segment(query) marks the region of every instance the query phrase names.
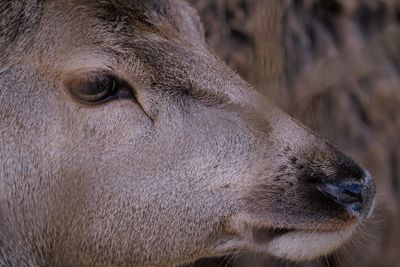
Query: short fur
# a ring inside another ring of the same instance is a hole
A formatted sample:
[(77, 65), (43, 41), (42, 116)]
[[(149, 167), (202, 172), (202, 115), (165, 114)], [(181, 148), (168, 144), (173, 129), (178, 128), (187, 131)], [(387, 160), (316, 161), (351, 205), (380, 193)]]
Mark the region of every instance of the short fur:
[[(297, 260), (323, 255), (343, 243), (370, 209), (373, 196), (359, 216), (353, 216), (329, 201), (314, 187), (308, 178), (320, 175), (332, 181), (348, 178), (362, 179), (364, 172), (350, 159), (270, 104), (222, 63), (207, 49), (198, 17), (189, 5), (181, 1), (141, 1), (105, 0), (99, 1), (2, 1), (0, 5), (0, 166), (0, 262), (7, 266), (112, 266), (177, 265), (191, 262), (199, 258), (226, 254), (239, 249), (250, 249)], [(66, 81), (91, 72), (105, 70), (113, 73), (124, 81), (135, 98), (117, 100), (94, 106), (87, 106), (75, 101), (69, 93)], [(312, 243), (321, 250), (317, 252), (290, 245), (284, 235), (274, 239), (277, 229), (295, 229), (294, 241), (326, 239), (329, 244)]]

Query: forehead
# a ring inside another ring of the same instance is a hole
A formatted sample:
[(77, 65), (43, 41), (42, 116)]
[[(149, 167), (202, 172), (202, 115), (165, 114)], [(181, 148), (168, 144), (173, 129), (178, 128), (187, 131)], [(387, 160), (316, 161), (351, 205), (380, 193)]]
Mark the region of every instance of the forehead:
[(88, 30), (101, 31), (105, 30), (128, 34), (132, 32), (151, 31), (155, 31), (163, 24), (168, 21), (167, 9), (171, 10), (171, 3), (168, 1), (161, 1), (157, 2), (148, 0), (144, 1), (126, 1), (116, 0), (88, 1), (67, 0), (63, 1), (58, 1), (50, 2), (49, 7), (52, 11), (61, 13), (66, 23), (71, 22), (83, 24), (91, 24), (94, 28), (81, 30)]
[[(178, 61), (164, 58), (179, 55), (180, 58), (189, 56), (196, 48), (201, 47), (203, 42), (201, 33), (196, 25), (196, 13), (184, 2), (173, 0), (169, 1), (163, 0), (158, 1), (152, 0), (137, 1), (125, 0), (89, 1), (67, 0), (63, 1), (50, 1), (45, 7), (44, 17), (42, 21), (43, 29), (43, 40), (48, 39), (47, 34), (51, 34), (55, 50), (61, 49), (67, 52), (101, 53), (126, 59), (133, 56), (150, 64), (173, 62), (178, 63)], [(45, 42), (44, 46), (49, 45)]]
[(55, 53), (47, 58), (57, 58), (59, 65), (65, 65), (65, 61), (71, 62), (74, 68), (79, 68), (83, 64), (91, 64), (107, 65), (107, 58), (113, 60), (115, 68), (125, 68), (119, 73), (128, 78), (137, 79), (138, 75), (133, 67), (137, 62), (141, 67), (145, 66), (146, 84), (150, 82), (173, 88), (201, 88), (208, 91), (233, 92), (233, 88), (244, 87), (241, 80), (214, 57), (208, 50), (199, 27), (196, 27), (197, 14), (186, 2), (177, 0), (143, 1), (97, 1), (68, 0), (58, 1), (53, 0), (45, 8), (45, 17), (42, 21), (43, 38), (40, 42), (43, 46), (44, 50), (48, 50), (48, 35), (51, 35)]
[(64, 0), (62, 1), (49, 1), (46, 7), (45, 13), (49, 14), (44, 23), (51, 25), (57, 24), (63, 28), (60, 32), (67, 31), (74, 32), (76, 37), (96, 38), (100, 39), (104, 38), (110, 42), (117, 40), (121, 42), (127, 39), (139, 39), (155, 35), (168, 39), (184, 39), (198, 30), (194, 22), (196, 19), (194, 12), (187, 3), (177, 0), (143, 0), (139, 1), (131, 0)]

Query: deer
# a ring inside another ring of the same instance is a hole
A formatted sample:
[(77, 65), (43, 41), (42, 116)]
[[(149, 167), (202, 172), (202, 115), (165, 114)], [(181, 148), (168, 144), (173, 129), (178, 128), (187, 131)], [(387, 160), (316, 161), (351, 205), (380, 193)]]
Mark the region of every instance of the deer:
[(294, 261), (308, 260), (328, 254), (350, 240), (373, 211), (375, 194), (375, 182), (368, 172), (331, 144), (279, 109), (224, 64), (207, 46), (201, 22), (195, 10), (183, 0), (99, 0), (50, 0), (20, 1), (2, 0), (0, 7), (0, 266), (174, 266), (189, 264), (201, 258), (227, 255), (240, 251), (251, 251)]

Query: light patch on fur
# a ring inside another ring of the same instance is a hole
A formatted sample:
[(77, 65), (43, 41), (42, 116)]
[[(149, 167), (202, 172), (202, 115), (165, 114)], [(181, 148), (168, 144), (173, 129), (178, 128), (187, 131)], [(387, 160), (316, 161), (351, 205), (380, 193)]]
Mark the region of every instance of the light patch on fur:
[(64, 68), (67, 73), (71, 70), (82, 69), (96, 69), (103, 68), (101, 69), (107, 68), (112, 65), (112, 60), (110, 59), (106, 56), (100, 53), (96, 55), (96, 54), (88, 52), (85, 54), (84, 52), (79, 54), (79, 57), (74, 57), (64, 63)]
[(268, 243), (267, 248), (267, 252), (276, 257), (297, 261), (312, 259), (322, 255), (326, 255), (341, 246), (344, 242), (350, 238), (355, 228), (356, 227), (351, 227), (344, 230), (331, 232), (327, 231), (322, 232), (318, 231), (311, 232), (309, 231), (296, 231), (287, 233), (275, 238)]

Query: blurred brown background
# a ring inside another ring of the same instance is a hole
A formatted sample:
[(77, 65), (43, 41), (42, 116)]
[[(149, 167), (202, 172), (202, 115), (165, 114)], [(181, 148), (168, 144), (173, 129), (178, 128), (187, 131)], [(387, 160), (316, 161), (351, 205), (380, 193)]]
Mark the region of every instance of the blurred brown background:
[(197, 262), (194, 266), (362, 266), (386, 267), (400, 266), (400, 39), (400, 0), (394, 0), (243, 0), (189, 0), (199, 12), (206, 32), (206, 37), (211, 48), (245, 79), (284, 110), (337, 145), (368, 169), (378, 181), (378, 206), (374, 216), (364, 227), (364, 234), (336, 253), (316, 261), (297, 264), (269, 258), (264, 255), (238, 255), (217, 259), (208, 259)]

